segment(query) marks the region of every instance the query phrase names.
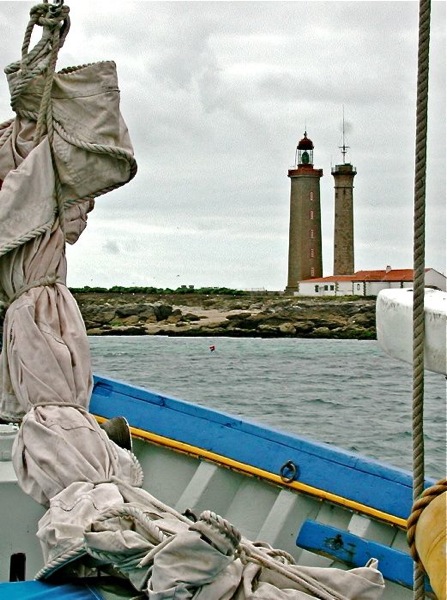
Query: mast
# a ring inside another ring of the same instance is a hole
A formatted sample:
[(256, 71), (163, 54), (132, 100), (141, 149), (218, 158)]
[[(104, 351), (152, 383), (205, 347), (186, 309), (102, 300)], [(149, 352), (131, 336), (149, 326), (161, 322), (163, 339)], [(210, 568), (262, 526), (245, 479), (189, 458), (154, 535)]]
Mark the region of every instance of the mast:
[(346, 164), (346, 156), (349, 146), (346, 146), (345, 141), (345, 123), (344, 110), (344, 106), (343, 104), (342, 111), (342, 146), (338, 146), (340, 147), (343, 158), (343, 164)]

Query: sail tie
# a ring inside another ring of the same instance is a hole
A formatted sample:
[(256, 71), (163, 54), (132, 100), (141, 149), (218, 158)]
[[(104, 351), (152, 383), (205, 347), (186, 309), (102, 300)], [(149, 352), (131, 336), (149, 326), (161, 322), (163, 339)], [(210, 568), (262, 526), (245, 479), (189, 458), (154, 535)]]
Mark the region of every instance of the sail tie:
[(8, 302), (9, 306), (23, 294), (32, 289), (38, 287), (53, 286), (59, 284), (66, 285), (62, 278), (54, 274), (55, 275), (47, 275), (19, 288), (9, 300)]

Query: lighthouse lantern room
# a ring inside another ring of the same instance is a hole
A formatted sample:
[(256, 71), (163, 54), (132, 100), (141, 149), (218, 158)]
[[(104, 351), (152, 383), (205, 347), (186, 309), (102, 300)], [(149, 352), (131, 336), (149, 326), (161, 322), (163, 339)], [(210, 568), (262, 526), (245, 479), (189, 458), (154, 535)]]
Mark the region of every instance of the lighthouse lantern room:
[(307, 136), (307, 132), (304, 132), (304, 136), (299, 142), (296, 151), (296, 165), (299, 166), (307, 166), (305, 165), (313, 166), (313, 151), (314, 147), (313, 143)]

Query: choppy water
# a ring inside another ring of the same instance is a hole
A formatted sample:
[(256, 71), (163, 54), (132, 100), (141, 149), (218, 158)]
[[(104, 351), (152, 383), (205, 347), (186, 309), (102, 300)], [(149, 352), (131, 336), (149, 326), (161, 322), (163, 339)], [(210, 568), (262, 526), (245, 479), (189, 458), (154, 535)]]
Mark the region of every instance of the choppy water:
[[(411, 414), (412, 394), (412, 367), (386, 356), (375, 341), (336, 340), (217, 338), (197, 338), (146, 336), (142, 337), (90, 337), (94, 373), (130, 382), (153, 390), (247, 418), (277, 428), (342, 447), (411, 470), (412, 458)], [(442, 375), (425, 372), (425, 436), (426, 474), (437, 479), (446, 475), (446, 382)]]

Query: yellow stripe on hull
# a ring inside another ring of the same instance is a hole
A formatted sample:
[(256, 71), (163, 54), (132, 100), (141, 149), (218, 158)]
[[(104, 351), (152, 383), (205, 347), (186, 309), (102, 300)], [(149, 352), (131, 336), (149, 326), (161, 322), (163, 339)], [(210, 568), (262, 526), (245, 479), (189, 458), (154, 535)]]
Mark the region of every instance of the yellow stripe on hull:
[[(297, 481), (286, 482), (278, 475), (258, 468), (197, 447), (137, 428), (129, 427), (133, 436), (146, 440), (161, 446), (168, 447), (176, 451), (196, 457), (208, 460), (233, 470), (277, 484), (283, 487), (287, 487), (322, 500), (325, 500), (387, 523), (406, 529), (407, 520), (326, 491)], [(99, 422), (106, 421), (101, 417), (96, 417)]]

